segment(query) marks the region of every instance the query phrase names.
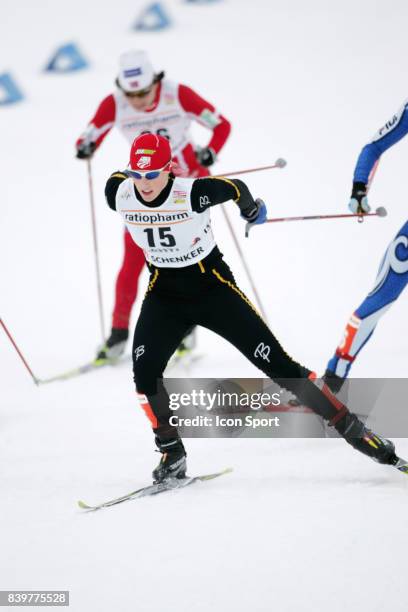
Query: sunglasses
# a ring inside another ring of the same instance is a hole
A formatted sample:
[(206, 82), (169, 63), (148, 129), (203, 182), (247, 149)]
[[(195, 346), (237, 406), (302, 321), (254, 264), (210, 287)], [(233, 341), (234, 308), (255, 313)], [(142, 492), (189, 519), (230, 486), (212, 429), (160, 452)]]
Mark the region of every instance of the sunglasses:
[(145, 97), (150, 94), (153, 88), (151, 85), (150, 87), (134, 92), (124, 92), (125, 96), (129, 98), (141, 98)]
[(142, 173), (131, 170), (126, 170), (125, 173), (128, 177), (138, 180), (145, 178), (148, 180), (153, 180), (157, 178), (160, 174), (161, 170), (145, 172)]

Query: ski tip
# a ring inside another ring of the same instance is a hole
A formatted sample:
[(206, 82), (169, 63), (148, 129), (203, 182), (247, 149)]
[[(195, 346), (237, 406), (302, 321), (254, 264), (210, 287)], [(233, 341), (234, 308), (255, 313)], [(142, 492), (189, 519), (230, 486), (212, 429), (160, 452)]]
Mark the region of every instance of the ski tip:
[(77, 502), (78, 506), (82, 509), (88, 509), (86, 510), (92, 509), (92, 507), (88, 505), (84, 502), (82, 500), (78, 500)]
[(234, 470), (233, 469), (229, 467), (221, 471), (197, 477), (196, 477), (198, 480), (205, 481), (214, 479), (226, 474), (230, 473)]

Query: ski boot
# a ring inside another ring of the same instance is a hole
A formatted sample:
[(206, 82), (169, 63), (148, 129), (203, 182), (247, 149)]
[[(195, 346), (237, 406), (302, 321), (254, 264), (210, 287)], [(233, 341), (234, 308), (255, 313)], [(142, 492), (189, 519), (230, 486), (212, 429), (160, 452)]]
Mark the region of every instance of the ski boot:
[(129, 333), (127, 328), (112, 328), (111, 334), (104, 345), (99, 348), (95, 361), (114, 360), (119, 358), (124, 352), (127, 339), (128, 339)]
[(393, 442), (374, 433), (363, 424), (356, 415), (348, 412), (334, 426), (340, 435), (354, 448), (364, 454), (376, 461), (382, 464), (394, 465), (398, 462), (398, 458), (395, 453), (395, 447)]
[(173, 440), (162, 441), (156, 436), (155, 441), (158, 448), (162, 455), (161, 459), (158, 465), (153, 471), (152, 475), (155, 484), (162, 482), (168, 479), (175, 478), (180, 479), (185, 478), (187, 466), (186, 463), (186, 454), (182, 440), (179, 438), (171, 439)]

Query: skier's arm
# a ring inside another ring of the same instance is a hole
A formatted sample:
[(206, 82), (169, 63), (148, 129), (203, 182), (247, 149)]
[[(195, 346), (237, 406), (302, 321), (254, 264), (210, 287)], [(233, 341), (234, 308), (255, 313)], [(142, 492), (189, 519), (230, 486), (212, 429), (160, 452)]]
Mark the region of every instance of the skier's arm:
[(404, 137), (408, 132), (408, 103), (405, 103), (400, 109), (376, 134), (371, 142), (364, 147), (359, 156), (354, 173), (352, 191), (349, 203), (349, 208), (353, 213), (364, 214), (370, 211), (367, 194), (370, 175), (376, 163), (384, 152)]
[(179, 85), (178, 95), (180, 103), (185, 112), (189, 114), (191, 118), (198, 122), (201, 125), (212, 130), (212, 136), (208, 144), (203, 150), (209, 151), (212, 158), (208, 164), (204, 163), (203, 165), (211, 165), (215, 160), (217, 155), (225, 143), (229, 135), (231, 128), (230, 122), (223, 116), (218, 113), (213, 105), (207, 101), (190, 88), (184, 85)]
[(356, 182), (367, 184), (370, 173), (376, 162), (384, 152), (404, 137), (408, 132), (408, 103), (405, 103), (399, 111), (377, 132), (372, 141), (363, 148), (357, 162), (354, 173), (353, 181)]
[[(115, 121), (116, 111), (116, 103), (113, 95), (111, 94), (104, 99), (99, 106), (94, 116), (89, 123), (87, 127), (76, 142), (77, 156), (85, 158), (91, 156), (94, 151), (98, 148), (113, 126)], [(81, 152), (86, 153), (81, 156)]]
[(105, 189), (105, 195), (106, 201), (108, 205), (112, 210), (116, 210), (116, 195), (119, 187), (122, 182), (128, 178), (127, 175), (120, 171), (115, 171), (109, 178), (106, 184)]
[(245, 183), (239, 179), (217, 178), (210, 178), (195, 179), (192, 189), (191, 198), (192, 209), (196, 212), (200, 213), (210, 207), (227, 201), (232, 200), (238, 205), (242, 216), (246, 219), (251, 219), (258, 209), (257, 204)]

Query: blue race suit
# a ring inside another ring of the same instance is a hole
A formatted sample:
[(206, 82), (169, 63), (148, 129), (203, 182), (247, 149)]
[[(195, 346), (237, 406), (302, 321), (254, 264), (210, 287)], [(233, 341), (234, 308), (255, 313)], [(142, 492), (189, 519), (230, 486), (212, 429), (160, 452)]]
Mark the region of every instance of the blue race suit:
[[(374, 288), (351, 316), (344, 332), (343, 338), (334, 355), (328, 363), (327, 369), (343, 379), (348, 376), (352, 364), (360, 351), (372, 335), (378, 322), (402, 292), (408, 282), (408, 221), (406, 221), (388, 247), (380, 265)], [(372, 141), (363, 148), (358, 159), (354, 174), (354, 181), (367, 184), (371, 171), (383, 152), (400, 140), (408, 133), (408, 100), (395, 115), (377, 132)]]

